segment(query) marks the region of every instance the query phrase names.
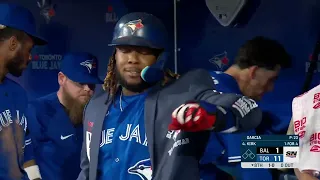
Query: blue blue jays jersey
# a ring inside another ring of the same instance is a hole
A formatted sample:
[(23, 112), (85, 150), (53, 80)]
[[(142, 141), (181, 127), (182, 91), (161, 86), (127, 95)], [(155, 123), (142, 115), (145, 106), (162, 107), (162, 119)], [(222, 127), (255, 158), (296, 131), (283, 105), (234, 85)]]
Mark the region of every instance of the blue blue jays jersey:
[(80, 172), (80, 155), (83, 137), (83, 128), (81, 125), (78, 127), (74, 127), (64, 108), (59, 101), (56, 93), (53, 93), (35, 100), (29, 104), (28, 111), (28, 117), (30, 117), (29, 126), (30, 135), (32, 139), (33, 150), (34, 154), (25, 154), (29, 157), (34, 157), (39, 167), (42, 178), (46, 180), (66, 180), (77, 179), (78, 175)]
[(102, 180), (106, 179), (125, 180), (151, 180), (152, 173), (150, 157), (147, 145), (147, 140), (144, 125), (144, 102), (146, 97), (146, 93), (130, 96), (117, 96), (115, 103), (111, 105), (106, 115), (103, 125), (102, 136), (99, 150), (98, 171), (98, 179)]
[(0, 168), (0, 180), (16, 180), (27, 179), (26, 174), (23, 169), (24, 158), (25, 138), (25, 134), (27, 127), (27, 118), (25, 114), (26, 108), (28, 103), (26, 94), (23, 88), (12, 80), (5, 78), (3, 82), (0, 85), (0, 95), (1, 99), (0, 108)]
[[(208, 164), (212, 163), (216, 165), (220, 169), (235, 177), (238, 179), (250, 179), (249, 175), (253, 176), (253, 174), (248, 174), (247, 169), (242, 169), (240, 165), (241, 159), (241, 137), (248, 135), (254, 135), (256, 131), (252, 131), (243, 133), (231, 134), (216, 133), (212, 133), (208, 144), (205, 153), (200, 162), (202, 164)], [(231, 76), (222, 72), (217, 71), (211, 72), (212, 78), (216, 87), (215, 87), (217, 91), (225, 93), (229, 93), (242, 94), (235, 79)], [(208, 172), (202, 171), (204, 177), (207, 176)], [(267, 180), (271, 177), (267, 171)], [(210, 172), (208, 173), (214, 176), (214, 173)], [(212, 180), (212, 176), (211, 178), (210, 175), (208, 179)], [(256, 172), (261, 171), (259, 170), (253, 170)], [(251, 168), (249, 171), (254, 172)], [(262, 171), (266, 172), (266, 170), (262, 170)]]

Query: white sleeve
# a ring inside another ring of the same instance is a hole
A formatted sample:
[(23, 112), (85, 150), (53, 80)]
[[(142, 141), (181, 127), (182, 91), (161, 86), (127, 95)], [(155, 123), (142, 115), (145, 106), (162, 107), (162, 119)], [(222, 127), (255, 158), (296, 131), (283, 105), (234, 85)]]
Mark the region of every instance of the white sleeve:
[(293, 125), (294, 133), (299, 136), (299, 159), (298, 168), (301, 172), (305, 170), (309, 170), (320, 171), (320, 120), (316, 117), (320, 117), (320, 109), (314, 106), (314, 93), (309, 91), (309, 92), (300, 97), (294, 98), (292, 105), (293, 114)]

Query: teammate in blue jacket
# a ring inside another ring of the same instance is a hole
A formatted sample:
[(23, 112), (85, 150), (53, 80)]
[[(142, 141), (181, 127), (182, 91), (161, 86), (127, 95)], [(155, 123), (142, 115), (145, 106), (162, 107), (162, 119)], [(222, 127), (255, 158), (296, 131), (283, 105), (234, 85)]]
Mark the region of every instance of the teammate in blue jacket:
[(35, 21), (33, 16), (30, 11), (20, 6), (14, 4), (0, 3), (0, 85), (0, 92), (1, 96), (0, 111), (0, 162), (0, 180), (15, 180), (28, 179), (24, 170), (23, 171), (24, 155), (24, 150), (26, 145), (30, 145), (32, 141), (28, 140), (25, 144), (25, 134), (27, 130), (27, 121), (26, 110), (28, 101), (24, 89), (18, 84), (6, 77), (7, 72), (16, 77), (21, 76), (23, 71), (31, 60), (31, 56), (30, 52), (34, 45), (42, 45), (46, 44), (46, 41), (37, 35), (36, 30)]
[(83, 110), (86, 104), (92, 96), (96, 84), (104, 83), (97, 77), (98, 67), (98, 63), (96, 58), (92, 54), (80, 52), (81, 53), (68, 53), (63, 57), (61, 65), (61, 70), (58, 74), (58, 82), (60, 86), (58, 91), (37, 99), (30, 103), (28, 110), (29, 122), (29, 129), (33, 144), (33, 153), (26, 154), (26, 159), (35, 159), (40, 171), (42, 179), (49, 180), (75, 180), (80, 172), (80, 155), (83, 138), (83, 127), (82, 122), (83, 118)]
[[(258, 36), (248, 41), (239, 49), (238, 54), (235, 59), (235, 63), (228, 69), (224, 72), (211, 72), (212, 77), (218, 91), (225, 93), (231, 93), (242, 94), (256, 100), (260, 100), (265, 93), (272, 91), (274, 87), (274, 83), (278, 76), (281, 68), (286, 68), (290, 66), (291, 60), (283, 46), (276, 41), (265, 37)], [(241, 144), (241, 138), (246, 135), (254, 135), (256, 131), (246, 132), (247, 133), (232, 134), (212, 133), (206, 152), (200, 163), (207, 169), (203, 169), (203, 180), (207, 176), (212, 180), (211, 175), (216, 175), (216, 171), (212, 171), (207, 167), (215, 165), (220, 169), (237, 178), (237, 180), (244, 179), (251, 179), (253, 175), (256, 178), (268, 180), (271, 179), (271, 174), (266, 170), (253, 170), (241, 169), (240, 163), (241, 159), (241, 154), (240, 150)]]

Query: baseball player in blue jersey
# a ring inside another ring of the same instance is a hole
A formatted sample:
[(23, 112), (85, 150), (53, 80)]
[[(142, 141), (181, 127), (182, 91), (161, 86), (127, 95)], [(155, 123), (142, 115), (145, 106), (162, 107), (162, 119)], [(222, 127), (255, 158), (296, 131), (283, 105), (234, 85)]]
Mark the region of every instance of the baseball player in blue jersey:
[[(260, 100), (265, 93), (273, 90), (274, 82), (276, 80), (281, 68), (286, 68), (290, 66), (291, 60), (284, 47), (274, 40), (269, 39), (265, 37), (255, 37), (244, 44), (239, 50), (238, 54), (235, 59), (235, 63), (228, 69), (224, 72), (211, 72), (212, 77), (216, 86), (216, 90), (225, 93), (231, 93), (242, 94), (256, 100)], [(207, 176), (212, 180), (211, 175), (215, 175), (214, 171), (210, 172), (206, 167), (215, 164), (220, 169), (235, 177), (237, 179), (251, 179), (252, 176), (267, 180), (272, 179), (271, 174), (266, 170), (253, 170), (241, 169), (240, 163), (241, 159), (241, 154), (240, 150), (241, 144), (241, 138), (246, 135), (255, 135), (255, 131), (233, 134), (212, 133), (205, 154), (200, 162), (206, 168), (203, 171), (203, 180)]]
[(41, 179), (50, 180), (69, 180), (76, 179), (80, 171), (80, 155), (83, 138), (83, 127), (82, 123), (83, 117), (83, 110), (86, 104), (92, 96), (96, 84), (104, 84), (97, 76), (98, 63), (96, 57), (88, 53), (79, 52), (77, 53), (68, 53), (63, 57), (61, 65), (61, 70), (58, 74), (58, 82), (60, 86), (58, 91), (37, 99), (30, 103), (28, 110), (29, 124), (29, 129), (33, 144), (33, 153), (26, 154), (26, 159), (35, 159), (40, 171)]
[[(150, 157), (148, 150), (148, 146), (144, 124), (144, 103), (149, 88), (153, 86), (152, 80), (148, 82), (142, 80), (140, 74), (148, 67), (155, 64), (162, 66), (164, 62), (158, 59), (164, 51), (167, 39), (166, 29), (160, 20), (151, 14), (143, 13), (131, 13), (122, 17), (118, 22), (115, 28), (113, 39), (110, 46), (115, 47), (115, 50), (109, 61), (108, 70), (103, 87), (108, 92), (106, 93), (103, 89), (100, 93), (108, 94), (110, 98), (102, 101), (96, 108), (95, 112), (85, 110), (85, 116), (91, 113), (96, 113), (96, 119), (86, 119), (85, 128), (86, 132), (81, 165), (82, 170), (78, 178), (79, 180), (92, 179), (135, 180), (151, 180), (152, 171)], [(133, 36), (133, 34), (139, 34), (139, 37)], [(98, 109), (103, 109), (102, 112)]]
[(24, 150), (26, 146), (31, 144), (31, 140), (24, 140), (27, 139), (25, 135), (27, 131), (27, 118), (26, 114), (27, 102), (27, 97), (23, 88), (19, 85), (6, 77), (7, 72), (16, 77), (21, 76), (23, 71), (31, 60), (31, 56), (30, 52), (34, 45), (42, 45), (46, 44), (46, 41), (36, 34), (36, 30), (35, 21), (33, 16), (30, 11), (20, 6), (14, 4), (0, 3), (0, 87), (0, 94), (1, 98), (0, 109), (1, 113), (0, 118), (1, 123), (0, 128), (0, 180), (15, 180), (28, 179), (23, 168), (24, 158)]

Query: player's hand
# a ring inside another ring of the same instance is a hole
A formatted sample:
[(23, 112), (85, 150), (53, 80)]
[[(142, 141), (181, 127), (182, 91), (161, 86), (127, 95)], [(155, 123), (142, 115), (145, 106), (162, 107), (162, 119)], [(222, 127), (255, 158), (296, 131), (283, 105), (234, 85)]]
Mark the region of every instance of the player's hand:
[(216, 121), (216, 106), (205, 102), (203, 101), (199, 101), (201, 102), (191, 102), (183, 104), (173, 111), (172, 116), (172, 122), (169, 126), (169, 130), (181, 130), (189, 132), (195, 132), (200, 131), (211, 130), (213, 127)]

